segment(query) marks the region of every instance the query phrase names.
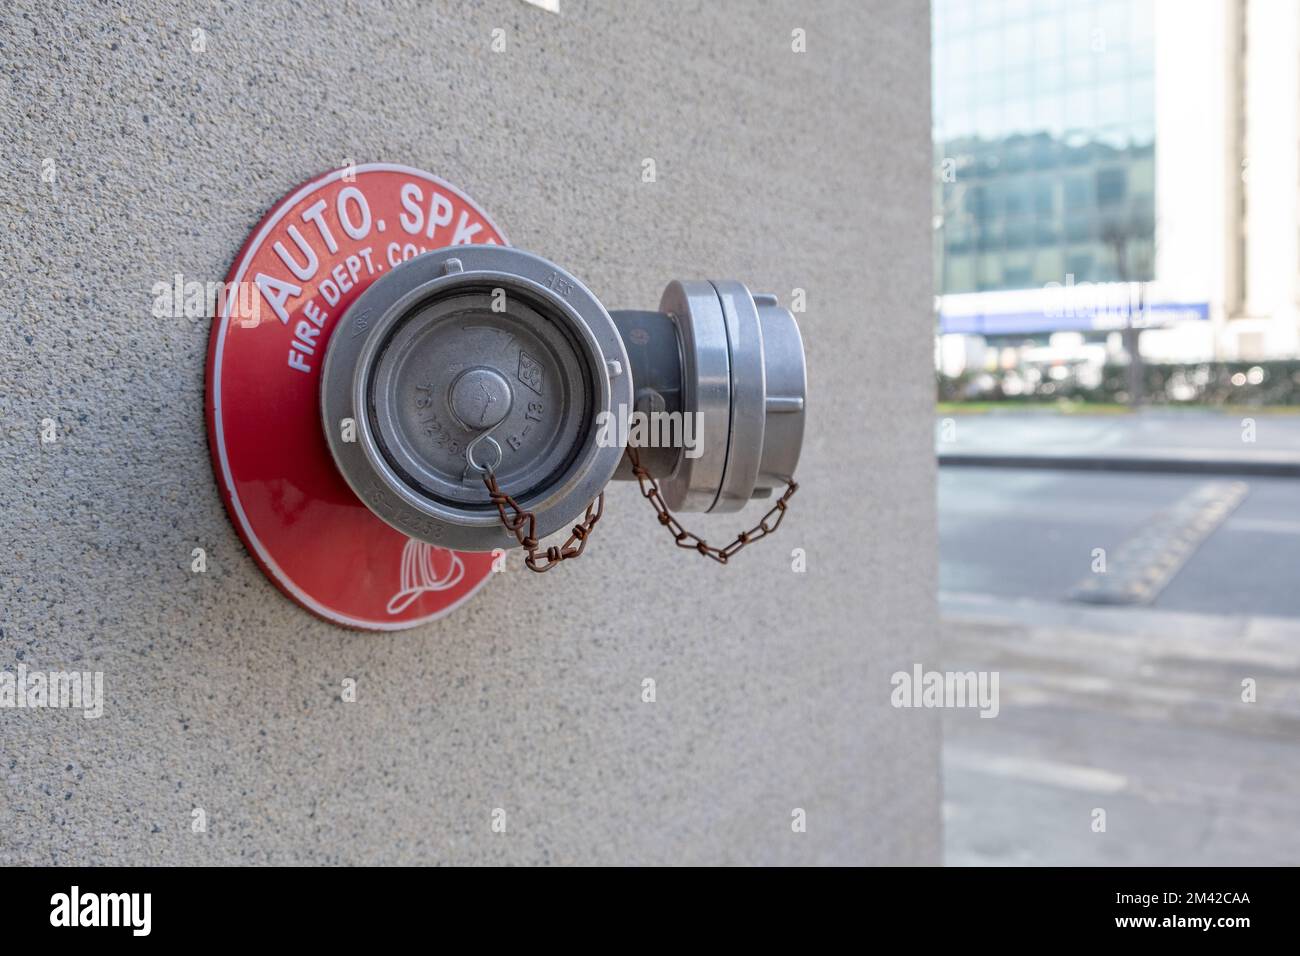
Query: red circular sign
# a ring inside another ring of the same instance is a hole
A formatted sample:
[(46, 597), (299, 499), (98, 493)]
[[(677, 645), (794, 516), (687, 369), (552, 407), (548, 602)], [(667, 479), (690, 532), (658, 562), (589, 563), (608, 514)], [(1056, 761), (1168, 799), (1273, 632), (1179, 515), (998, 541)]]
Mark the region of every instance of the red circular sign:
[(379, 519), (358, 500), (337, 470), (322, 432), (319, 379), (328, 340), (348, 306), (370, 283), (405, 260), (434, 249), (469, 243), (507, 243), (489, 217), (465, 195), (435, 175), (399, 165), (370, 164), (337, 170), (310, 181), (280, 201), (258, 225), (236, 258), (220, 296), (209, 347), (206, 394), (209, 440), (219, 487), (235, 528), (264, 571), (283, 592), (316, 615), (346, 626), (382, 630), (410, 628), (448, 612), (479, 589), (492, 571), (492, 554), (447, 551), (406, 537)]

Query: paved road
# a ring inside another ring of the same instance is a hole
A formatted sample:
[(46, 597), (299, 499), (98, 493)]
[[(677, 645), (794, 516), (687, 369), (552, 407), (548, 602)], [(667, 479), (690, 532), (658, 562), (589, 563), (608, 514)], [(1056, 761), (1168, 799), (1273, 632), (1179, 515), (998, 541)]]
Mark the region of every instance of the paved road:
[[(970, 709), (944, 710), (945, 852), (949, 864), (1212, 865), (1300, 865), (1300, 479), (945, 466), (939, 474), (943, 670), (998, 672), (1001, 711), (991, 720)], [(1034, 449), (1073, 454), (1149, 448), (1235, 454), (1241, 422), (1222, 416), (1152, 414), (1101, 420), (1038, 415), (958, 418), (955, 439), (967, 449)], [(1105, 551), (1107, 581), (1137, 577), (1147, 584), (1145, 603), (1116, 607), (1085, 603), (1098, 549)], [(1270, 453), (1300, 450), (1300, 419), (1259, 417), (1257, 434)], [(1242, 700), (1242, 680), (1257, 681), (1257, 700)], [(1092, 827), (1098, 809), (1106, 811), (1106, 832)]]
[[(1113, 557), (1127, 541), (1152, 525), (1163, 512), (1210, 480), (1194, 476), (1120, 474), (986, 468), (944, 468), (939, 476), (940, 590), (958, 594), (972, 593), (1051, 602), (1064, 601), (1072, 588), (1091, 575), (1094, 549), (1102, 548)], [(1300, 616), (1300, 480), (1249, 478), (1244, 500), (1199, 546), (1153, 600), (1154, 608), (1202, 613)]]
[[(950, 865), (1300, 865), (1300, 621), (973, 599), (949, 599), (943, 603), (943, 669), (999, 672), (999, 715), (985, 720), (973, 709), (944, 710), (945, 858)], [(1255, 699), (1243, 700), (1243, 680), (1255, 680)], [(1105, 811), (1105, 832), (1094, 829), (1098, 809)]]

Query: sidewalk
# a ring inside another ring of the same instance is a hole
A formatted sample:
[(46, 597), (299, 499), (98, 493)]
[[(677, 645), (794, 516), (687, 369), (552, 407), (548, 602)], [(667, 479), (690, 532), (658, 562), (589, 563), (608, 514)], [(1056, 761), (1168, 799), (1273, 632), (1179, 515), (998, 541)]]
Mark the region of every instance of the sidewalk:
[[(949, 593), (941, 596), (943, 669), (994, 670), (1000, 673), (1000, 713), (986, 720), (973, 710), (944, 711), (946, 861), (953, 865), (1293, 865), (1300, 864), (1300, 621), (1276, 618), (1234, 617), (1009, 601)], [(1255, 680), (1256, 701), (1242, 701), (1242, 680)], [(1106, 832), (1093, 832), (1094, 810), (1106, 811)]]
[(1300, 415), (1263, 411), (1256, 414), (1190, 409), (1169, 410), (1149, 409), (1130, 414), (1106, 415), (1060, 414), (1047, 410), (1025, 409), (939, 416), (936, 422), (936, 451), (941, 466), (964, 466), (1075, 469), (1177, 473), (1300, 477)]

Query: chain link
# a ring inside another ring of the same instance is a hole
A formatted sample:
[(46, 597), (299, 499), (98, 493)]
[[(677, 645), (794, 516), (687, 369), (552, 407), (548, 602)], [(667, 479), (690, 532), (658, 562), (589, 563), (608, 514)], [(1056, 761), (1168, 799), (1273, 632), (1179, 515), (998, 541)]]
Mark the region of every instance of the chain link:
[[(657, 480), (643, 467), (636, 449), (629, 445), (626, 451), (642, 494), (656, 510), (659, 523), (668, 529), (678, 547), (695, 551), (725, 565), (740, 550), (777, 530), (788, 509), (788, 503), (798, 489), (796, 481), (787, 481), (787, 489), (756, 526), (740, 533), (724, 548), (715, 547), (683, 527), (664, 502)], [(503, 526), (517, 537), (519, 545), (527, 551), (526, 566), (534, 572), (544, 573), (563, 561), (581, 556), (593, 529), (603, 514), (604, 492), (588, 505), (583, 521), (575, 525), (564, 545), (548, 547), (540, 559), (534, 514), (521, 508), (515, 499), (501, 491), (493, 474), (488, 472), (483, 477), (492, 502), (496, 507)]]
[[(506, 529), (515, 535), (519, 543), (528, 553), (525, 563), (530, 570), (540, 573), (547, 571), (564, 560), (580, 557), (591, 533), (603, 513), (604, 496), (603, 492), (588, 505), (583, 521), (573, 527), (572, 532), (563, 546), (547, 548), (543, 560), (539, 560), (539, 543), (536, 537), (536, 524), (534, 514), (521, 508), (514, 498), (501, 491), (492, 472), (486, 472), (483, 477), (493, 504), (497, 509), (502, 523)], [(513, 512), (513, 518), (507, 514), (507, 507)]]
[[(748, 545), (776, 531), (785, 515), (789, 501), (798, 489), (798, 484), (791, 480), (787, 482), (787, 489), (757, 525), (748, 531), (743, 531), (726, 547), (720, 548), (710, 545), (696, 535), (684, 529), (668, 508), (662, 497), (658, 483), (641, 464), (638, 451), (629, 444), (626, 450), (634, 475), (638, 481), (642, 494), (656, 510), (659, 523), (667, 528), (673, 536), (677, 547), (695, 551), (725, 565), (731, 557)], [(774, 514), (777, 518), (769, 524)]]

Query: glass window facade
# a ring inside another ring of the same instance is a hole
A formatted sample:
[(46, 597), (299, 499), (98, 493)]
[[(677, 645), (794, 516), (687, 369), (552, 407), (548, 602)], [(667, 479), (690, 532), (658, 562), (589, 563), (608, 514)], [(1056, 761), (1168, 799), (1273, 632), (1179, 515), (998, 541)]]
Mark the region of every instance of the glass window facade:
[(1151, 0), (933, 0), (933, 140), (936, 157), (935, 210), (936, 281), (942, 294), (1040, 287), (1049, 282), (1117, 281), (1150, 279), (1154, 264), (1154, 53)]

